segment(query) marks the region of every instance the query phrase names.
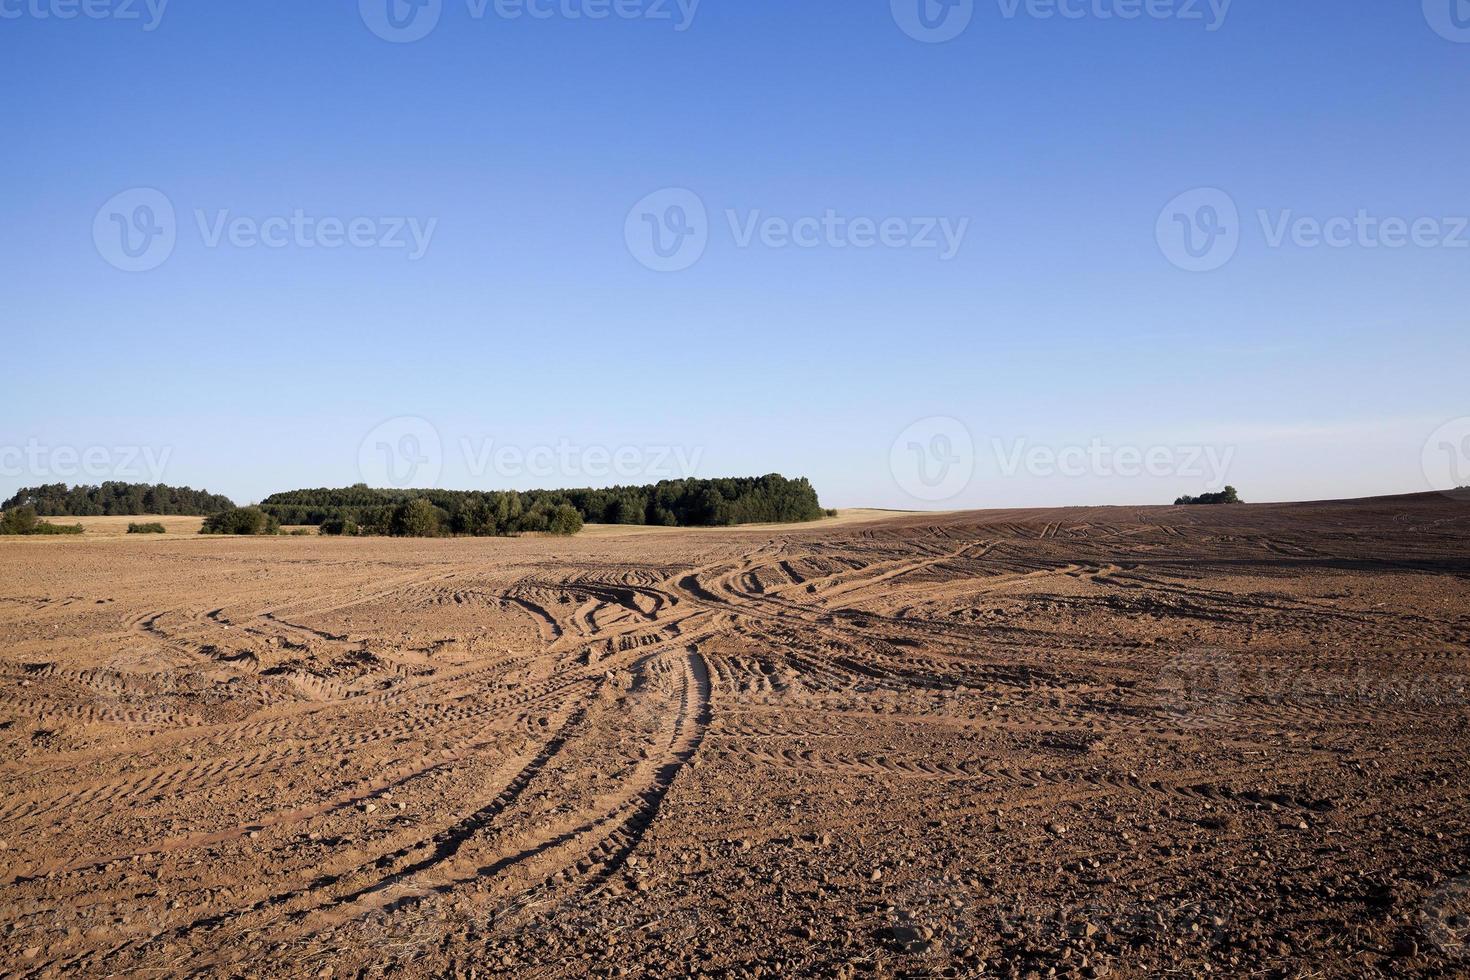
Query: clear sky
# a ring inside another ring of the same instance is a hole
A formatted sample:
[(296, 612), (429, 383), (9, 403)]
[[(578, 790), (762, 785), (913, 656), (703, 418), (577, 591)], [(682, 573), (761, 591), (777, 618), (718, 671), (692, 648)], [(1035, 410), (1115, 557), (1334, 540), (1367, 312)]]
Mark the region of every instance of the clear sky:
[(939, 507), (1154, 502), (1233, 483), (1248, 500), (1281, 500), (1427, 490), (1426, 455), (1460, 464), (1469, 483), (1470, 245), (1470, 4), (1461, 0), (1236, 0), (978, 0), (949, 7), (936, 0), (420, 0), (251, 0), (0, 0), (1, 319), (7, 363), (0, 405), (0, 493), (33, 483), (155, 478), (253, 500), (279, 489), (400, 479), (481, 488), (646, 482), (666, 475), (806, 474), (830, 506)]

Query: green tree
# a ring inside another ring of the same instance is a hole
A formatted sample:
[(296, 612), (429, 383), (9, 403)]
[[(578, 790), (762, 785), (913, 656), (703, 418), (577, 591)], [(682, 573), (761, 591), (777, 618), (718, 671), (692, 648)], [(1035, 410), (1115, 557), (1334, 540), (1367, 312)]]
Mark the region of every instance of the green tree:
[(9, 535), (25, 535), (34, 534), (39, 522), (36, 510), (29, 506), (8, 508), (0, 519), (0, 534)]
[(394, 536), (419, 537), (439, 536), (442, 522), (441, 512), (426, 498), (417, 498), (399, 505), (393, 512), (389, 532)]
[(259, 507), (243, 507), (207, 517), (201, 529), (202, 534), (254, 535), (274, 535), (280, 533), (280, 523), (277, 518), (266, 513)]
[(556, 507), (550, 516), (548, 523), (548, 531), (555, 535), (566, 536), (575, 535), (582, 530), (584, 522), (578, 510), (569, 504), (563, 504)]

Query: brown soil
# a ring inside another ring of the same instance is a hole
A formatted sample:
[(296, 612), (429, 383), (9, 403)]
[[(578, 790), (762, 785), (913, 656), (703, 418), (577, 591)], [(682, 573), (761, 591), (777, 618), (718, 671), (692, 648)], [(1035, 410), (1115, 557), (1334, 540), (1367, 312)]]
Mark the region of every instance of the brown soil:
[(1470, 714), (1470, 504), (1426, 496), (1311, 505), (1079, 509), (879, 517), (806, 528), (591, 535), (573, 540), (53, 539), (0, 542), (0, 975), (392, 975), (1027, 976), (1460, 974), (1470, 970), (1467, 731)]

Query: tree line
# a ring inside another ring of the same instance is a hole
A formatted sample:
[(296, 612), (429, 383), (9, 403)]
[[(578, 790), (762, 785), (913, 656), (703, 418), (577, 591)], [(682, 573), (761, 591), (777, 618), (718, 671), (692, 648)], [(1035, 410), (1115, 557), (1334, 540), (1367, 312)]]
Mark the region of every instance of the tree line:
[(632, 525), (683, 526), (726, 526), (750, 523), (811, 521), (826, 515), (809, 481), (772, 474), (763, 477), (665, 481), (652, 485), (591, 489), (514, 491), (386, 490), (359, 484), (348, 488), (303, 490), (274, 494), (261, 503), (261, 509), (285, 525), (319, 525), (324, 533), (414, 535), (443, 533), (482, 536), (531, 532), (576, 533), (584, 522)]
[(205, 516), (202, 534), (277, 534), (283, 525), (318, 526), (323, 534), (407, 536), (499, 536), (538, 532), (566, 535), (578, 533), (586, 522), (631, 525), (684, 526), (726, 526), (751, 523), (784, 523), (816, 520), (825, 514), (809, 481), (772, 474), (763, 477), (673, 480), (651, 485), (591, 489), (514, 491), (384, 490), (360, 484), (345, 488), (301, 490), (271, 495), (259, 506), (237, 507), (226, 497), (186, 488), (116, 482), (70, 488), (61, 483), (22, 489), (2, 506), (6, 513), (25, 514), (26, 533), (49, 533), (33, 530), (36, 516), (172, 515)]
[(1237, 504), (1242, 502), (1238, 496), (1236, 488), (1227, 485), (1222, 491), (1211, 493), (1206, 493), (1196, 496), (1181, 496), (1175, 500), (1175, 505), (1202, 505)]
[(0, 511), (28, 506), (41, 516), (173, 515), (182, 516), (206, 516), (227, 511), (235, 506), (228, 497), (186, 487), (118, 482), (105, 482), (98, 486), (79, 485), (73, 488), (61, 483), (24, 488), (0, 505)]

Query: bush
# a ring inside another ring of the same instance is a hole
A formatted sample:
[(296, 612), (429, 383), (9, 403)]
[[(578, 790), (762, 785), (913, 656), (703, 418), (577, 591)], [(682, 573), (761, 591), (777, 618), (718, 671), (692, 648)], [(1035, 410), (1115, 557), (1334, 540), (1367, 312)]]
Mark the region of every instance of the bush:
[(151, 523), (129, 523), (127, 530), (127, 534), (160, 534), (167, 533), (164, 525), (160, 523), (155, 522)]
[(206, 518), (200, 533), (206, 534), (253, 535), (274, 535), (280, 533), (280, 523), (275, 517), (266, 513), (258, 507), (245, 507), (232, 509)]
[(362, 534), (362, 529), (358, 523), (349, 517), (335, 517), (327, 520), (320, 525), (320, 534), (330, 536), (358, 536)]
[(83, 533), (83, 525), (57, 525), (39, 520), (34, 508), (29, 506), (18, 506), (6, 510), (0, 517), (0, 535), (10, 536), (23, 535), (70, 535)]
[(81, 524), (67, 525), (59, 525), (43, 521), (38, 523), (31, 533), (37, 535), (79, 535), (84, 533), (84, 528)]
[(1176, 499), (1175, 505), (1202, 505), (1235, 504), (1241, 503), (1235, 488), (1227, 485), (1222, 491), (1214, 493), (1207, 493), (1196, 496), (1182, 496)]
[(35, 529), (39, 523), (35, 509), (28, 506), (8, 508), (0, 518), (0, 534), (9, 535), (27, 535), (36, 533)]
[(548, 530), (552, 535), (567, 536), (575, 535), (582, 530), (584, 522), (579, 512), (569, 504), (561, 504), (553, 511), (548, 522)]
[(442, 518), (441, 513), (430, 501), (424, 498), (417, 498), (399, 505), (394, 511), (390, 523), (390, 532), (391, 536), (412, 537), (435, 537), (441, 533)]

